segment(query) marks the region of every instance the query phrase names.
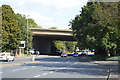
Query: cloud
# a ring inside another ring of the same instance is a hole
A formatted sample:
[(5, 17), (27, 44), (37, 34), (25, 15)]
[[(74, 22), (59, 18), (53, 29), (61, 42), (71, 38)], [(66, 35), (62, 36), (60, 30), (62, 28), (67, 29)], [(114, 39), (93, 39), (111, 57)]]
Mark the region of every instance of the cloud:
[(37, 24), (45, 27), (42, 28), (58, 27), (61, 28), (66, 28), (66, 26), (70, 23), (68, 23), (71, 18), (73, 18), (79, 11), (81, 7), (87, 3), (87, 0), (19, 0), (21, 1), (15, 0), (2, 0), (2, 2), (0, 4), (4, 4), (6, 3), (10, 5), (13, 9), (16, 12), (14, 13), (18, 13), (23, 14), (27, 16), (28, 15), (30, 15), (30, 18), (34, 19)]
[(28, 19), (29, 18), (30, 18), (34, 19), (36, 23), (40, 26), (48, 27), (49, 26), (55, 26), (55, 21), (53, 17), (51, 17), (45, 16), (38, 12), (32, 11), (17, 11), (17, 10), (14, 12), (19, 13), (25, 15), (27, 17), (29, 15)]
[(77, 6), (85, 3), (86, 2), (88, 1), (86, 0), (28, 0), (33, 3), (37, 3), (45, 5), (52, 6), (59, 9), (68, 8)]

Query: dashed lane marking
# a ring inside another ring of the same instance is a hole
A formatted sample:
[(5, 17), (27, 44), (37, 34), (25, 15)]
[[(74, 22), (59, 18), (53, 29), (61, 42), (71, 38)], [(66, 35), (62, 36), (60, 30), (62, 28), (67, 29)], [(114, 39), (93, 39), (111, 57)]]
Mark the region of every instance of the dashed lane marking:
[(4, 72), (0, 72), (0, 74), (2, 73)]
[(43, 73), (45, 74), (41, 74), (43, 75), (47, 75), (47, 73)]
[(73, 64), (75, 64), (79, 63), (77, 62), (75, 63)]
[(36, 78), (42, 76), (40, 75), (36, 75), (38, 76), (33, 76)]
[(33, 66), (30, 68), (34, 68), (38, 66)]
[(22, 69), (17, 69), (11, 71), (18, 71), (28, 69), (26, 68), (20, 68)]
[(53, 73), (53, 71), (48, 72), (51, 73)]

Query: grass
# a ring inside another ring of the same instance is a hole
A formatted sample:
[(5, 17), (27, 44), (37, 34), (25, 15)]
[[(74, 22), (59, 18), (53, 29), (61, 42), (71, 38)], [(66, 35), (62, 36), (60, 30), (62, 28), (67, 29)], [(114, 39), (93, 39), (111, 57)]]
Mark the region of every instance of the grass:
[(116, 56), (112, 57), (106, 58), (107, 61), (120, 61), (120, 56)]
[(102, 61), (120, 61), (120, 56), (108, 57), (98, 55), (94, 55), (94, 56), (89, 57), (93, 60)]
[(95, 56), (90, 56), (91, 60), (104, 61), (105, 61), (107, 57), (102, 56), (98, 55), (93, 55)]

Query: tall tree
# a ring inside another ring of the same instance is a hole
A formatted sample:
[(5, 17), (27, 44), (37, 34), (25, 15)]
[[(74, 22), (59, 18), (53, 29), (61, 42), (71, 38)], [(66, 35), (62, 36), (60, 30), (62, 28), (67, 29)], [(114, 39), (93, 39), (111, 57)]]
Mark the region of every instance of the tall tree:
[[(25, 49), (29, 48), (28, 49), (31, 49), (33, 46), (32, 46), (32, 34), (29, 28), (38, 28), (39, 27), (40, 28), (35, 22), (32, 18), (30, 18), (28, 19), (28, 27), (27, 27), (27, 19), (26, 16), (18, 13), (16, 15), (17, 15), (17, 21), (18, 21), (18, 25), (20, 28), (22, 32), (21, 34), (22, 34), (22, 41), (26, 41), (26, 48)], [(27, 31), (27, 28), (28, 28), (28, 31)], [(27, 37), (28, 37), (28, 38)], [(27, 40), (28, 39), (28, 40)]]
[(77, 41), (78, 41), (80, 49), (81, 48), (82, 48), (96, 49), (97, 55), (99, 52), (102, 56), (102, 52), (104, 56), (105, 55), (106, 55), (110, 53), (112, 55), (116, 55), (112, 53), (116, 53), (118, 49), (119, 42), (118, 44), (118, 42), (119, 38), (117, 33), (118, 21), (118, 5), (117, 1), (116, 3), (108, 2), (110, 3), (104, 2), (106, 3), (102, 2), (88, 2), (86, 6), (83, 7), (85, 8), (82, 8), (81, 14), (76, 16), (75, 19), (70, 22), (70, 23), (72, 26), (73, 31)]
[(10, 51), (10, 50), (18, 48), (19, 44), (19, 42), (21, 39), (21, 31), (19, 27), (16, 19), (16, 15), (12, 9), (9, 5), (2, 5), (2, 50), (5, 51)]
[(0, 6), (0, 52), (2, 52), (2, 6)]

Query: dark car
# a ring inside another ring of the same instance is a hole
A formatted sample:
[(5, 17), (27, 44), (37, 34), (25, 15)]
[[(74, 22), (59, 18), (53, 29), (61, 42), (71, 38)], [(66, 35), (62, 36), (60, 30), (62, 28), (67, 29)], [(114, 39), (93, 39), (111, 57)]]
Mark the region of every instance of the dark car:
[(78, 53), (74, 53), (73, 56), (74, 57), (79, 57), (79, 54)]
[(83, 55), (87, 55), (87, 53), (88, 52), (84, 51), (80, 54)]

